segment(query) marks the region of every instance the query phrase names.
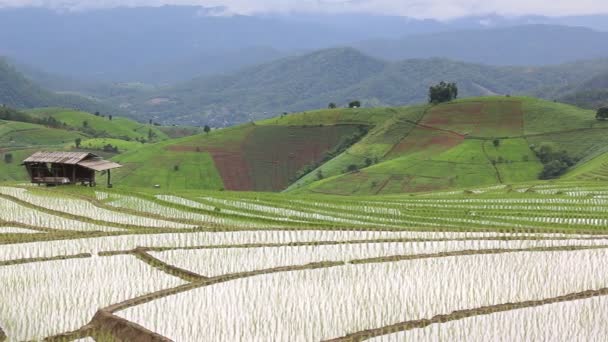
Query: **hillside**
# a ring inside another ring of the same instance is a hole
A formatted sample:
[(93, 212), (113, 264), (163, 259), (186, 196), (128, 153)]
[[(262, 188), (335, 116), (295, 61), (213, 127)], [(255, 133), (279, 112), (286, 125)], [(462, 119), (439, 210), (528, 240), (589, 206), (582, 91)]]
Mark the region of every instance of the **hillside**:
[(599, 58), (608, 56), (608, 48), (605, 43), (608, 39), (608, 33), (595, 31), (587, 28), (550, 25), (522, 25), (522, 26), (491, 28), (483, 30), (465, 30), (433, 33), (418, 35), (410, 35), (398, 40), (379, 40), (360, 43), (355, 46), (365, 53), (380, 58), (392, 60), (439, 57), (474, 63), (478, 63), (494, 65), (518, 65), (523, 66), (560, 64), (585, 59)]
[(574, 89), (568, 92), (560, 98), (561, 101), (582, 107), (592, 109), (596, 109), (600, 107), (608, 105), (608, 71), (595, 76)]
[[(139, 6), (120, 8), (70, 8), (78, 5), (73, 1), (53, 1), (57, 8), (49, 9), (28, 6), (11, 8), (6, 6), (0, 9), (0, 39), (2, 43), (2, 53), (22, 62), (54, 73), (99, 81), (116, 82), (150, 82), (163, 85), (174, 80), (186, 81), (192, 77), (238, 69), (252, 64), (270, 60), (277, 56), (272, 50), (277, 50), (282, 55), (321, 49), (376, 39), (397, 40), (402, 37), (439, 32), (458, 32), (464, 30), (479, 30), (481, 35), (493, 36), (487, 27), (507, 27), (532, 23), (547, 23), (606, 28), (605, 16), (566, 18), (480, 16), (441, 21), (429, 19), (403, 18), (399, 14), (385, 15), (358, 13), (318, 13), (306, 12), (254, 15), (222, 15), (222, 9), (196, 6), (164, 6), (152, 7), (154, 3), (139, 1)], [(577, 41), (562, 45), (549, 43), (564, 41), (549, 35), (547, 41), (531, 40), (525, 35), (520, 34), (505, 47), (503, 53), (516, 57), (512, 52), (523, 46), (534, 48), (536, 43), (556, 48), (557, 54), (548, 57), (575, 55), (576, 59), (589, 58), (589, 50), (577, 49), (581, 44)], [(453, 44), (455, 51), (472, 51), (467, 44)], [(495, 64), (494, 60), (484, 60), (485, 63)], [(596, 48), (604, 49), (601, 41)], [(38, 1), (39, 6), (50, 3)], [(420, 49), (412, 53), (424, 53)]]
[(126, 166), (115, 174), (115, 182), (140, 187), (148, 187), (155, 185), (171, 189), (189, 189), (279, 191), (284, 189), (298, 177), (303, 171), (327, 160), (329, 155), (336, 155), (365, 135), (370, 127), (392, 116), (392, 110), (361, 110), (337, 110), (332, 113), (322, 112), (307, 113), (303, 121), (298, 119), (298, 115), (282, 117), (271, 120), (212, 131), (211, 133), (151, 145), (116, 157), (114, 160)]
[(116, 174), (116, 181), (128, 186), (149, 187), (156, 185), (170, 189), (193, 189), (265, 191), (292, 191), (298, 193), (321, 193), (341, 195), (367, 195), (425, 191), (535, 181), (562, 149), (572, 162), (582, 164), (603, 153), (608, 142), (608, 123), (595, 121), (595, 113), (570, 106), (531, 98), (496, 97), (470, 98), (436, 106), (425, 105), (406, 107), (321, 110), (287, 115), (230, 128), (215, 130), (210, 133), (151, 145), (118, 156), (114, 159), (126, 166)]
[[(606, 135), (608, 124), (594, 120), (594, 111), (587, 111), (565, 105), (528, 98), (489, 97), (460, 100), (453, 103), (429, 107), (415, 124), (410, 122), (406, 134), (393, 140), (392, 144), (380, 145), (376, 141), (365, 139), (334, 160), (319, 168), (327, 178), (318, 182), (310, 176), (291, 186), (289, 190), (296, 192), (308, 192), (347, 195), (356, 194), (363, 195), (426, 191), (500, 184), (510, 184), (537, 179), (544, 167), (536, 151), (542, 151), (544, 145), (555, 152), (564, 150), (569, 157), (580, 163), (604, 152), (608, 139)], [(356, 165), (355, 172), (346, 172), (344, 165)], [(386, 127), (369, 133), (384, 136)], [(365, 159), (379, 160), (377, 164), (366, 165)]]
[(128, 104), (133, 116), (152, 117), (161, 121), (200, 125), (209, 124), (220, 127), (276, 116), (284, 112), (294, 112), (326, 107), (331, 101), (343, 106), (355, 98), (370, 106), (398, 106), (426, 101), (428, 86), (443, 80), (457, 81), (462, 96), (477, 96), (497, 94), (533, 94), (552, 99), (556, 89), (573, 88), (597, 74), (608, 70), (608, 59), (582, 62), (546, 67), (499, 67), (458, 62), (444, 59), (419, 59), (396, 62), (387, 62), (373, 58), (351, 48), (341, 48), (320, 51), (296, 57), (292, 57), (250, 68), (224, 76), (197, 79), (177, 86), (118, 100), (121, 105)]
[(60, 94), (49, 91), (36, 84), (19, 72), (4, 59), (0, 57), (0, 104), (16, 108), (57, 107), (77, 108), (81, 110), (89, 111), (93, 112), (98, 111), (109, 112), (117, 114), (119, 113), (111, 106), (76, 95)]
[[(150, 143), (169, 139), (168, 133), (174, 136), (182, 136), (199, 131), (195, 128), (183, 127), (161, 127), (143, 124), (121, 117), (113, 117), (111, 121), (107, 116), (97, 116), (90, 113), (58, 108), (37, 109), (26, 112), (21, 112), (5, 107), (0, 107), (0, 181), (21, 181), (26, 180), (26, 173), (20, 162), (33, 153), (40, 150), (63, 151), (89, 151), (102, 156), (110, 158), (124, 152), (136, 150)], [(81, 142), (77, 148), (76, 141)], [(86, 121), (86, 127), (82, 124)]]

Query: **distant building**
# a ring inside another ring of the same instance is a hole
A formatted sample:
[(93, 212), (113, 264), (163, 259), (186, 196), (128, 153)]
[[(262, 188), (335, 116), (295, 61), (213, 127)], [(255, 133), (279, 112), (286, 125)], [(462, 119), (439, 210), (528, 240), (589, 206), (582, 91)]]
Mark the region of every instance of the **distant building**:
[(122, 165), (109, 161), (103, 159), (95, 154), (84, 152), (37, 152), (22, 162), (26, 168), (32, 183), (36, 184), (55, 185), (75, 184), (80, 183), (92, 186), (96, 186), (96, 172), (107, 171), (107, 184), (111, 188), (111, 170), (122, 167)]

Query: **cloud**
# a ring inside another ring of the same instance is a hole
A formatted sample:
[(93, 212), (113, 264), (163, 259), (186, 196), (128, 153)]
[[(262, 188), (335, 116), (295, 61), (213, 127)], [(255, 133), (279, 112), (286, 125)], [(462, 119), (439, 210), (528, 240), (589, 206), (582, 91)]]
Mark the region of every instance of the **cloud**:
[(580, 15), (604, 13), (608, 13), (608, 0), (447, 0), (0, 0), (0, 7), (33, 6), (78, 10), (96, 8), (125, 6), (129, 7), (142, 6), (159, 6), (167, 4), (180, 5), (194, 5), (206, 7), (222, 7), (226, 9), (226, 13), (243, 14), (274, 13), (309, 12), (339, 13), (346, 12), (384, 14), (398, 15), (417, 18), (427, 18), (446, 19), (472, 15), (496, 14), (509, 16), (530, 15), (562, 16), (567, 15)]

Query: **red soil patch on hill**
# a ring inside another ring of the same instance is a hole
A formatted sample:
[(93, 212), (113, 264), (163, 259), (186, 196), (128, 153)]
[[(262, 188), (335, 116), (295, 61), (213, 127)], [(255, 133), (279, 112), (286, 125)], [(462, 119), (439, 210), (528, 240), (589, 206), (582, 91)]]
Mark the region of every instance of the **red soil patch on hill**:
[(421, 121), (420, 124), (473, 136), (492, 136), (496, 137), (517, 136), (523, 134), (523, 114), (521, 102), (506, 100), (503, 101), (463, 103), (447, 104), (438, 106), (429, 111)]
[(358, 126), (352, 125), (293, 127), (279, 126), (256, 126), (240, 141), (228, 142), (221, 146), (193, 146), (173, 145), (166, 149), (177, 152), (205, 152), (210, 153), (224, 183), (225, 189), (239, 191), (279, 191), (285, 189), (300, 170), (307, 166), (318, 162), (345, 137), (351, 135), (358, 130)]
[(397, 157), (412, 153), (423, 151), (431, 151), (438, 153), (449, 149), (458, 145), (464, 140), (464, 136), (449, 132), (425, 127), (416, 127), (413, 131), (400, 142), (393, 147), (386, 157)]

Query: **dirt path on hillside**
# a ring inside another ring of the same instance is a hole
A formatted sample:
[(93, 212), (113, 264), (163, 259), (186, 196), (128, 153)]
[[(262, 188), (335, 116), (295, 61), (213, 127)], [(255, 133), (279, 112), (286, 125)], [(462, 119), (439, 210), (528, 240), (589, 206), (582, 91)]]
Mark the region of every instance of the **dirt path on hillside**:
[(495, 171), (496, 176), (500, 184), (503, 184), (503, 180), (501, 176), (500, 172), (497, 166), (496, 165), (496, 161), (491, 160), (487, 152), (485, 144), (487, 142), (483, 141), (481, 145), (482, 145), (482, 150), (484, 154), (484, 155), (488, 161), (492, 166)]

